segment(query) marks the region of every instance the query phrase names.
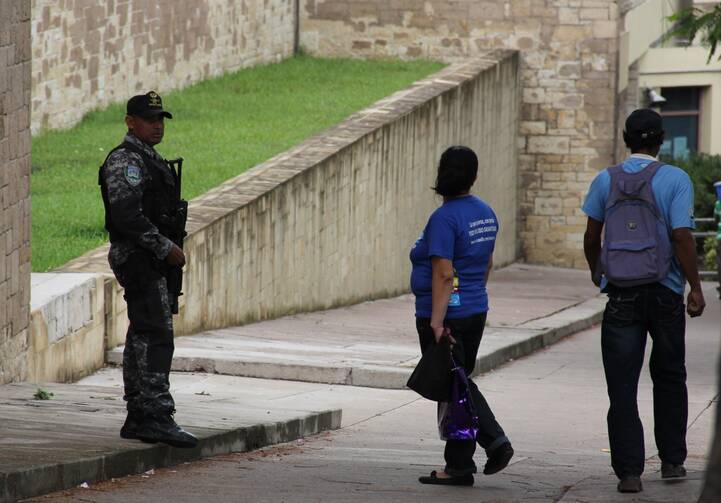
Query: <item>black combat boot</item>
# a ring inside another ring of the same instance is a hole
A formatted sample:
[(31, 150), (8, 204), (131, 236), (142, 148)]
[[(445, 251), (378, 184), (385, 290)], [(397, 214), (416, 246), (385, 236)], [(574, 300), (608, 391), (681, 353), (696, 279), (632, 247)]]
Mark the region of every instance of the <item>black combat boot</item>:
[(121, 428), (120, 433), (120, 437), (124, 439), (137, 439), (137, 432), (139, 428), (143, 421), (143, 416), (141, 412), (137, 411), (130, 411), (129, 409), (125, 422)]
[(137, 432), (137, 438), (145, 442), (150, 443), (162, 442), (175, 447), (184, 448), (194, 448), (198, 443), (197, 438), (177, 425), (171, 415), (167, 415), (159, 417), (145, 417)]

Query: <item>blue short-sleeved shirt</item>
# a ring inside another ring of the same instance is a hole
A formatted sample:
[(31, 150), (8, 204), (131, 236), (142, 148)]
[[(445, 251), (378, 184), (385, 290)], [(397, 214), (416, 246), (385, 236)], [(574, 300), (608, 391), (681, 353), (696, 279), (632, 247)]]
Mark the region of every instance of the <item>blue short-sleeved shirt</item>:
[(458, 279), (457, 291), (454, 289), (454, 299), (449, 305), (446, 318), (463, 318), (488, 311), (488, 299), (486, 289), (486, 275), (488, 264), (493, 252), (499, 225), (495, 214), (490, 206), (474, 195), (469, 195), (447, 201), (432, 213), (422, 234), (409, 253), (412, 264), (411, 281), (411, 289), (416, 298), (416, 317), (430, 317), (432, 309), (432, 276), (431, 257), (435, 256), (451, 260)]
[[(680, 168), (670, 165), (663, 165), (657, 172), (652, 181), (653, 193), (657, 204), (666, 224), (670, 236), (673, 229), (684, 228), (695, 228), (694, 215), (694, 193), (692, 183), (687, 173)], [(610, 193), (610, 175), (606, 169), (596, 176), (591, 185), (582, 209), (588, 217), (601, 222), (605, 222), (605, 206)], [(678, 260), (673, 257), (668, 276), (660, 283), (680, 294), (684, 293), (685, 279)], [(651, 156), (635, 154), (622, 163), (624, 171), (631, 173), (639, 172), (655, 160)], [(601, 285), (603, 290), (607, 284), (604, 277)]]

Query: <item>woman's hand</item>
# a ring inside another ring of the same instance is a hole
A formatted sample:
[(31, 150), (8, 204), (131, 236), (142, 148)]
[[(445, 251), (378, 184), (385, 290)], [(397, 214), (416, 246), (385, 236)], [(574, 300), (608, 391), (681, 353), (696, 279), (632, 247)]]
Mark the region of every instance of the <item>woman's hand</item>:
[(452, 346), (456, 341), (452, 336), (449, 328), (441, 326), (432, 326), (431, 328), (433, 329), (436, 342), (438, 344), (443, 337), (448, 337)]
[(436, 343), (439, 343), (441, 339), (444, 335), (446, 330), (445, 327), (441, 326), (439, 327), (432, 327), (434, 334)]

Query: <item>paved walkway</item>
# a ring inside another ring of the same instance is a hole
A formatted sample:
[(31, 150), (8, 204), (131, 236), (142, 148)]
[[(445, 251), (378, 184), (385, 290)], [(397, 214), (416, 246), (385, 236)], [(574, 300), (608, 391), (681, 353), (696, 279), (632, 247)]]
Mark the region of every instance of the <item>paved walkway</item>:
[[(222, 400), (204, 400), (209, 392), (189, 382), (181, 382), (173, 387), (178, 411), (175, 419), (199, 437), (200, 441), (198, 448), (185, 450), (121, 439), (118, 434), (125, 417), (125, 407), (120, 386), (102, 387), (77, 384), (43, 384), (42, 389), (53, 396), (48, 400), (38, 400), (33, 397), (39, 386), (28, 383), (0, 386), (0, 503), (76, 486), (82, 483), (108, 479), (223, 453), (245, 451), (314, 434), (341, 426), (341, 411), (337, 408), (317, 408), (307, 403), (283, 398), (288, 391), (267, 386), (257, 389), (233, 389), (233, 396)], [(202, 382), (202, 376), (195, 376), (196, 382)]]
[[(410, 295), (341, 309), (288, 317), (283, 319), (176, 339), (175, 369), (321, 383), (314, 384), (276, 380), (242, 379), (193, 373), (174, 374), (172, 382), (178, 410), (176, 420), (201, 438), (200, 448), (187, 451), (119, 439), (118, 432), (124, 419), (120, 370), (105, 371), (78, 384), (41, 385), (54, 395), (50, 401), (32, 399), (38, 386), (28, 383), (0, 387), (0, 502), (69, 487), (226, 452), (243, 451), (339, 427), (342, 414), (355, 414), (348, 400), (376, 400), (362, 389), (327, 385), (348, 384), (386, 388), (403, 388), (419, 354)], [(598, 322), (603, 302), (583, 271), (516, 265), (493, 273), (490, 289), (492, 309), (479, 360), (479, 371), (489, 370), (510, 359), (517, 358)], [(356, 415), (359, 421), (378, 413), (367, 407)], [(310, 388), (315, 399), (298, 398)], [(110, 353), (116, 359), (122, 348)]]
[[(255, 400), (266, 403), (294, 401), (316, 409), (334, 405), (343, 409), (342, 429), (295, 442), (244, 454), (226, 455), (141, 475), (40, 498), (38, 502), (73, 502), (122, 503), (136, 501), (179, 503), (203, 501), (264, 503), (337, 502), (381, 503), (458, 502), (658, 502), (679, 503), (696, 501), (700, 490), (717, 396), (715, 366), (720, 347), (721, 305), (712, 299), (712, 285), (706, 290), (710, 301), (706, 315), (688, 321), (687, 342), (689, 409), (687, 480), (667, 482), (660, 479), (660, 465), (653, 439), (652, 391), (646, 362), (639, 388), (639, 410), (645, 426), (647, 458), (643, 493), (633, 495), (616, 493), (616, 478), (611, 471), (605, 416), (608, 404), (601, 360), (598, 327), (570, 337), (545, 350), (475, 379), (517, 450), (511, 466), (494, 476), (477, 475), (474, 487), (421, 486), (416, 478), (442, 465), (442, 445), (437, 435), (434, 404), (409, 391), (354, 387), (212, 375), (177, 374), (172, 377), (177, 387), (209, 394), (195, 396), (202, 403), (235, 399), (238, 390), (256, 389)], [(84, 381), (91, 385), (120, 387), (120, 369), (110, 369)], [(480, 468), (485, 462), (484, 453), (478, 450), (475, 459)]]
[[(199, 371), (229, 375), (402, 389), (420, 355), (414, 320), (413, 296), (407, 295), (397, 298), (365, 303), (345, 308), (286, 317), (275, 320), (177, 338), (173, 371)], [(493, 273), (489, 287), (491, 309), (476, 368), (477, 373), (487, 371), (510, 359), (520, 357), (598, 322), (605, 302), (584, 271), (516, 264)], [(109, 351), (108, 362), (121, 365), (123, 347)]]

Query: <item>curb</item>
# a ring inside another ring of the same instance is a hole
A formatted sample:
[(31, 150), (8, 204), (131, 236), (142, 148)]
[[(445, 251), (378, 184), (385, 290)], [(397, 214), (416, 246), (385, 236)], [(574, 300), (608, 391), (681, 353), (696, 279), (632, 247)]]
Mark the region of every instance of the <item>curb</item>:
[[(390, 389), (405, 389), (407, 380), (412, 372), (414, 366), (389, 366), (362, 364), (345, 366), (331, 365), (306, 365), (293, 362), (252, 360), (239, 358), (202, 358), (177, 356), (173, 358), (172, 371), (181, 372), (201, 372), (243, 377), (335, 384)], [(509, 341), (490, 353), (478, 356), (473, 376), (489, 371), (508, 361), (525, 356), (564, 338), (600, 323), (605, 303), (605, 296), (597, 296), (546, 317), (530, 321), (512, 329), (513, 335), (508, 335)], [(122, 366), (122, 351), (111, 350), (106, 353), (106, 363)]]
[(517, 329), (532, 331), (527, 337), (509, 344), (490, 354), (477, 358), (473, 376), (492, 370), (509, 361), (529, 355), (538, 350), (556, 343), (564, 338), (592, 327), (601, 322), (606, 301), (605, 295), (592, 298), (581, 303), (543, 318), (520, 325)]
[(84, 482), (92, 483), (144, 472), (151, 469), (171, 466), (208, 457), (236, 452), (244, 452), (275, 444), (288, 442), (329, 430), (340, 429), (342, 412), (338, 409), (319, 412), (289, 420), (255, 425), (222, 431), (208, 428), (191, 428), (199, 440), (198, 447), (191, 449), (178, 449), (162, 444), (141, 444), (139, 449), (134, 443), (132, 448), (88, 458), (64, 461), (54, 464), (33, 467), (15, 472), (0, 473), (0, 503), (12, 502), (75, 487)]

